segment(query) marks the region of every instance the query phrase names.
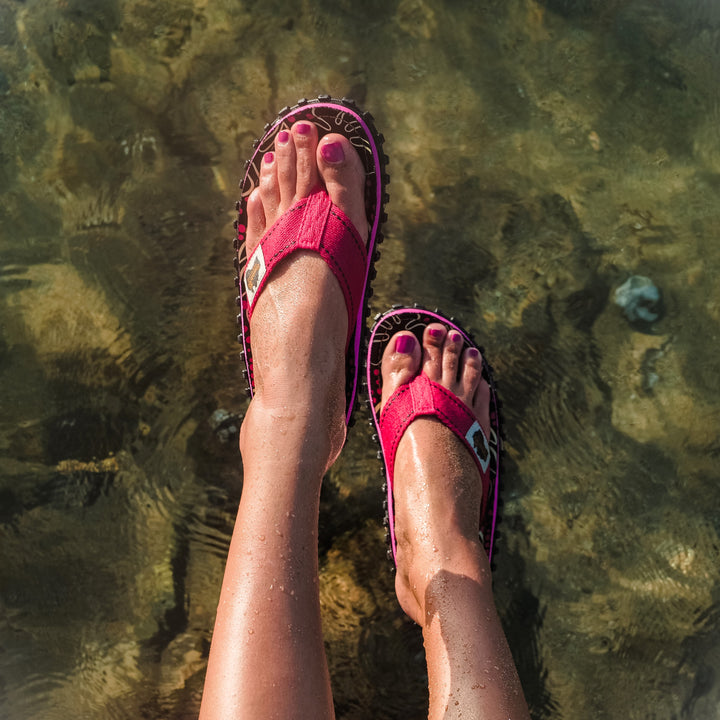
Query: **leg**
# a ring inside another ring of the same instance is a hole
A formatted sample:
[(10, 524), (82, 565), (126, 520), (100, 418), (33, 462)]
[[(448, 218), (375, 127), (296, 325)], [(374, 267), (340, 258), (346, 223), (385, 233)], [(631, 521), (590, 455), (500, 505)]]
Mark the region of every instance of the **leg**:
[[(316, 255), (300, 251), (283, 259), (258, 299), (251, 322), (256, 389), (241, 430), (240, 443), (244, 469), (243, 490), (220, 597), (201, 711), (201, 719), (264, 718), (333, 718), (334, 712), (322, 637), (318, 591), (317, 528), (321, 479), (338, 455), (345, 437), (345, 344), (347, 333), (347, 314), (342, 292), (328, 266)], [(319, 144), (317, 130), (312, 123), (297, 123), (290, 132), (278, 134), (274, 153), (266, 154), (259, 187), (248, 200), (248, 244), (251, 253), (265, 231), (295, 202), (323, 181), (332, 200), (344, 210), (363, 237), (367, 234), (363, 194), (364, 173), (360, 159), (344, 136), (326, 135)]]
[[(490, 565), (478, 536), (481, 495), (480, 474), (466, 447), (437, 419), (420, 417), (409, 426), (398, 446), (394, 477), (395, 526), (397, 541), (396, 594), (405, 612), (422, 627), (428, 667), (430, 702), (429, 719), (470, 717), (491, 720), (516, 720), (529, 718), (518, 676), (493, 602)], [(470, 347), (461, 355), (462, 341), (459, 335), (437, 323), (425, 329), (422, 348), (409, 332), (399, 333), (387, 346), (382, 362), (383, 404), (399, 386), (410, 381), (421, 371), (456, 394), (474, 413), (488, 434), (489, 426), (489, 388), (483, 378), (480, 354)]]

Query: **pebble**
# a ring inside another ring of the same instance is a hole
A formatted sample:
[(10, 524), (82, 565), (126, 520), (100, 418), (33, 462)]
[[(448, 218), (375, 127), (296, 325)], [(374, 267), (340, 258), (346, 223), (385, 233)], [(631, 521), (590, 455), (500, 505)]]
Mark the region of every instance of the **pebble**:
[(636, 275), (631, 277), (615, 290), (615, 303), (621, 307), (630, 322), (640, 322), (652, 323), (660, 319), (661, 293), (649, 277)]

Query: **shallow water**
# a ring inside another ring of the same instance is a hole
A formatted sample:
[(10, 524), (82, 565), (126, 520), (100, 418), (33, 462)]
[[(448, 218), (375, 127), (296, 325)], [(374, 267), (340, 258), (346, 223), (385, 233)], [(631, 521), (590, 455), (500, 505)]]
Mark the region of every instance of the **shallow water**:
[[(321, 92), (354, 97), (374, 114), (391, 158), (390, 217), (373, 300), (374, 311), (414, 300), (453, 313), (481, 337), (497, 371), (506, 420), (505, 505), (495, 591), (534, 718), (720, 718), (720, 510), (718, 482), (720, 267), (720, 5), (704, 0), (568, 0), (333, 2), (0, 0), (0, 548), (0, 711), (8, 719), (196, 717), (221, 577), (242, 481), (236, 432), (244, 407), (236, 348), (230, 238), (236, 183), (253, 139), (280, 107)], [(379, 474), (369, 428), (360, 421), (324, 486), (321, 519), (321, 597), (338, 718), (422, 718), (426, 703), (421, 639), (397, 608), (384, 555)], [(633, 275), (648, 276), (663, 294), (662, 317), (650, 324), (630, 323), (613, 299), (615, 290)]]

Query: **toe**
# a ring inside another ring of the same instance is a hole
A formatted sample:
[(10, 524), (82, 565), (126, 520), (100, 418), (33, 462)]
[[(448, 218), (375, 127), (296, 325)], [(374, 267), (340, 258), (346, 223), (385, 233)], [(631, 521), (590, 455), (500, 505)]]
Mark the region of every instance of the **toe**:
[(472, 408), (478, 388), (482, 379), (482, 359), (478, 350), (473, 347), (469, 347), (463, 353), (462, 358), (460, 376), (460, 386), (461, 398), (467, 406)]
[(260, 190), (256, 188), (249, 196), (247, 202), (246, 252), (246, 256), (249, 257), (257, 246), (265, 231), (266, 225), (265, 215)]
[(270, 225), (276, 220), (279, 213), (280, 201), (280, 193), (277, 175), (277, 170), (275, 152), (267, 152), (264, 156), (261, 165), (259, 185), (260, 194), (265, 212), (266, 223)]
[(312, 123), (302, 121), (296, 123), (292, 129), (292, 138), (296, 155), (296, 199), (308, 196), (319, 184), (319, 176), (316, 155), (318, 140), (318, 134), (317, 127)]
[(294, 202), (296, 190), (296, 152), (291, 133), (286, 130), (281, 130), (278, 134), (275, 141), (275, 160), (281, 211), (285, 211)]
[(416, 376), (420, 368), (421, 354), (420, 345), (413, 334), (403, 330), (391, 338), (384, 352), (381, 365), (382, 381), (382, 397), (380, 407), (382, 408), (390, 397), (400, 386), (409, 382)]
[(442, 364), (442, 384), (454, 391), (458, 380), (460, 357), (463, 342), (461, 334), (456, 330), (451, 329), (447, 333), (443, 347)]
[(423, 372), (432, 380), (436, 382), (440, 382), (442, 375), (442, 357), (443, 347), (447, 331), (443, 325), (438, 323), (431, 323), (425, 329), (423, 336)]
[(462, 357), (459, 382), (460, 386), (461, 398), (479, 420), (485, 434), (489, 438), (490, 427), (489, 418), (490, 388), (483, 376), (483, 359), (478, 349), (471, 347), (465, 350)]
[(346, 137), (332, 133), (323, 137), (317, 147), (317, 162), (321, 176), (331, 200), (343, 210), (355, 227), (362, 238), (366, 238), (368, 233), (368, 224), (366, 215), (364, 198), (365, 174), (361, 159)]

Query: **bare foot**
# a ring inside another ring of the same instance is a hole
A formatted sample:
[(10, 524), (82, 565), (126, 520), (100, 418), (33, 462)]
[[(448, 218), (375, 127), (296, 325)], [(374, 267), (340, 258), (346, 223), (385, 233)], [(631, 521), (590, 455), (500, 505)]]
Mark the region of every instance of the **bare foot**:
[[(493, 600), (490, 564), (478, 534), (482, 500), (482, 479), (470, 451), (454, 433), (434, 417), (418, 417), (408, 427), (398, 445), (394, 466), (393, 487), (397, 549), (396, 594), (403, 610), (422, 627), (428, 670), (429, 700), (429, 720), (455, 720), (466, 716), (483, 720), (530, 720), (518, 677)], [(470, 409), (489, 438), (490, 434), (490, 388), (482, 376), (482, 358), (476, 348), (463, 349), (462, 335), (435, 322), (424, 329), (422, 347), (410, 332), (400, 332), (390, 339), (381, 362), (383, 407), (394, 391), (421, 372), (456, 395)]]
[[(393, 491), (397, 548), (397, 566), (396, 591), (404, 611), (419, 624), (423, 624), (424, 587), (429, 573), (453, 567), (459, 555), (480, 552), (487, 566), (487, 559), (478, 537), (483, 486), (478, 469), (464, 443), (437, 419), (420, 417), (410, 425), (401, 439), (396, 455)], [(482, 426), (486, 436), (490, 436), (490, 388), (482, 376), (482, 357), (476, 349), (468, 348), (462, 353), (463, 339), (459, 333), (434, 322), (424, 330), (422, 348), (411, 332), (400, 332), (389, 342), (382, 360), (382, 407), (399, 386), (409, 382), (420, 372), (454, 393), (471, 410)]]
[[(322, 259), (312, 252), (297, 251), (280, 262), (258, 297), (250, 324), (252, 341), (255, 394), (241, 431), (240, 446), (245, 458), (254, 445), (246, 440), (260, 410), (273, 413), (274, 422), (321, 419), (319, 427), (328, 429), (327, 437), (323, 432), (316, 433), (319, 453), (324, 464), (332, 463), (342, 446), (345, 434), (344, 414), (345, 348), (348, 321), (345, 300), (336, 278)], [(368, 229), (364, 200), (365, 173), (359, 156), (346, 138), (336, 134), (325, 135), (318, 143), (318, 130), (312, 122), (296, 122), (289, 131), (282, 131), (277, 135), (274, 152), (266, 153), (262, 163), (259, 186), (248, 199), (247, 256), (251, 255), (266, 231), (295, 203), (323, 185), (331, 199), (350, 219), (362, 237), (367, 237)]]
[[(315, 253), (300, 249), (286, 256), (275, 267), (255, 300), (250, 327), (255, 392), (242, 425), (239, 442), (243, 461), (243, 488), (218, 607), (201, 713), (203, 720), (237, 717), (259, 718), (314, 718), (330, 720), (334, 714), (320, 618), (317, 540), (320, 489), (323, 475), (339, 453), (345, 437), (345, 353), (348, 319), (344, 293), (326, 262)], [(258, 188), (248, 197), (246, 248), (249, 257), (266, 231), (296, 202), (324, 185), (332, 201), (348, 216), (363, 237), (368, 233), (364, 202), (364, 171), (359, 155), (342, 135), (327, 135), (319, 143), (316, 125), (298, 121), (290, 130), (277, 133), (274, 150), (264, 155)]]

